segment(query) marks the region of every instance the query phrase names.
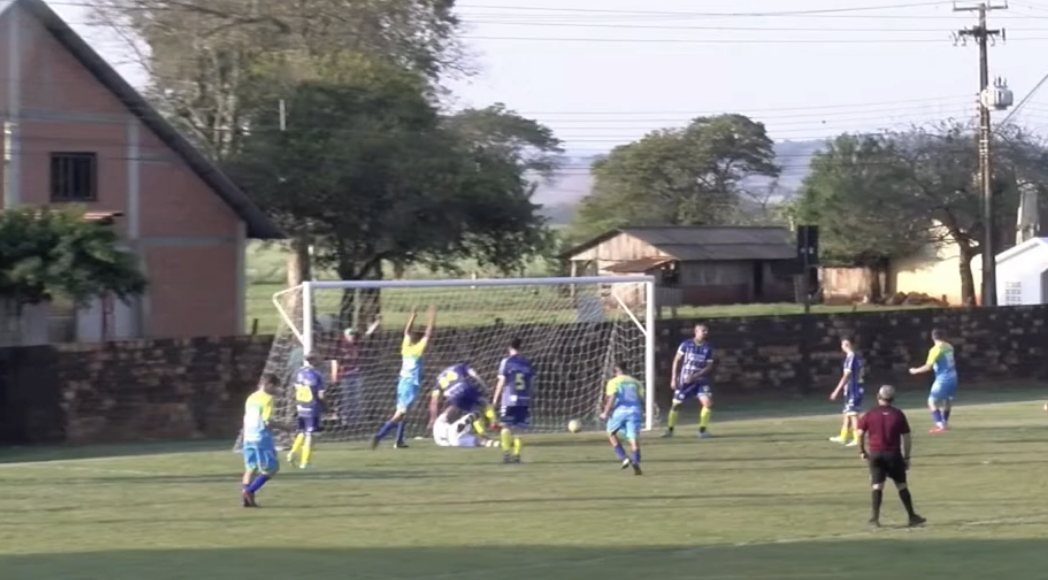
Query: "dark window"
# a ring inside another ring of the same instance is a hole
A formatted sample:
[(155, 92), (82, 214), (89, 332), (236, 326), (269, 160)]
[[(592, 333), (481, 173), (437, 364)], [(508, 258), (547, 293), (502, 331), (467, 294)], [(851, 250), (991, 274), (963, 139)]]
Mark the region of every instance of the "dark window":
[(88, 202), (97, 200), (97, 155), (93, 153), (51, 153), (51, 202)]

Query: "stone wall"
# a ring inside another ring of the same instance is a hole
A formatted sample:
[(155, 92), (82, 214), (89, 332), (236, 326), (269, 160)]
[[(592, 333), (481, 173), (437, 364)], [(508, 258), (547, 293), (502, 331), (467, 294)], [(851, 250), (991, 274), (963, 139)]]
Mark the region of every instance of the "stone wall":
[[(0, 444), (85, 443), (235, 437), (244, 398), (254, 387), (268, 357), (270, 337), (231, 337), (0, 349)], [(928, 378), (910, 379), (905, 369), (924, 363), (931, 328), (945, 329), (955, 346), (963, 383), (999, 379), (1048, 379), (1048, 306), (987, 309), (942, 309), (799, 316), (659, 321), (657, 359), (660, 397), (665, 405), (670, 364), (678, 343), (690, 336), (695, 322), (708, 323), (718, 362), (714, 385), (719, 395), (826, 396), (840, 374), (839, 338), (845, 334), (856, 339), (871, 371), (869, 382), (927, 386)], [(533, 352), (541, 352), (546, 345), (561, 345), (534, 358), (541, 375), (542, 395), (536, 398), (536, 414), (553, 412), (563, 397), (588, 400), (590, 389), (599, 398), (600, 386), (592, 376), (616, 335), (610, 325), (584, 325), (440, 329), (427, 357), (427, 378), (454, 361), (470, 360), (489, 375), (510, 336), (524, 335)], [(378, 371), (367, 379), (367, 401), (390, 400), (398, 363), (396, 353), (387, 347), (400, 336), (395, 332), (374, 342), (385, 347), (366, 354)], [(362, 433), (391, 410), (375, 404)], [(588, 389), (581, 398), (576, 389)], [(636, 366), (641, 360), (626, 360)]]

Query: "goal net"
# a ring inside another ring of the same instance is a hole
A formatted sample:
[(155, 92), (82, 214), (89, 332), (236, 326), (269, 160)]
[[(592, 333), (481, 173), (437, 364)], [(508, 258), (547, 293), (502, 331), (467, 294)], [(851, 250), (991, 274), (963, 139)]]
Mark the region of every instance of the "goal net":
[[(370, 438), (394, 411), (401, 360), (400, 349), (411, 310), (417, 311), (414, 330), (425, 331), (428, 307), (436, 309), (436, 322), (425, 354), (422, 389), (406, 420), (408, 437), (427, 437), (428, 399), (438, 373), (450, 365), (467, 362), (483, 377), (491, 396), (499, 364), (512, 338), (521, 338), (524, 354), (537, 370), (531, 402), (532, 431), (563, 431), (570, 419), (578, 419), (588, 428), (604, 427), (599, 420), (606, 383), (616, 363), (625, 365), (628, 373), (654, 387), (654, 282), (650, 276), (617, 277), (345, 282), (333, 281), (311, 282), (277, 293), (272, 300), (282, 323), (275, 337), (264, 372), (280, 376), (283, 386), (278, 396), (277, 420), (292, 421), (295, 411), (289, 380), (308, 354), (315, 353), (325, 362), (321, 370), (328, 382), (322, 436), (325, 441)], [(646, 427), (651, 430), (658, 416), (652, 388), (647, 389)]]

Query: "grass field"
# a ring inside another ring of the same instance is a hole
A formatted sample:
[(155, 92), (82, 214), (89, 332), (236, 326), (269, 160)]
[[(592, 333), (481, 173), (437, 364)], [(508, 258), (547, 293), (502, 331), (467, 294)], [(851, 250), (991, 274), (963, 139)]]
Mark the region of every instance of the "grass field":
[[(924, 529), (902, 529), (903, 512), (894, 493), (886, 494), (882, 530), (865, 529), (869, 497), (865, 468), (853, 451), (827, 442), (839, 423), (833, 403), (789, 403), (767, 408), (724, 404), (714, 420), (715, 438), (696, 442), (689, 426), (674, 441), (646, 440), (643, 478), (622, 472), (599, 433), (534, 437), (522, 466), (502, 466), (496, 450), (448, 450), (417, 442), (411, 450), (365, 450), (360, 444), (330, 444), (317, 450), (315, 471), (286, 471), (259, 494), (262, 510), (242, 510), (237, 502), (239, 460), (224, 441), (216, 450), (154, 447), (9, 452), (0, 456), (0, 578), (7, 580), (233, 580), (263, 578), (405, 580), (574, 580), (636, 577), (662, 580), (971, 579), (992, 575), (1010, 580), (1043, 580), (1048, 569), (1045, 441), (1048, 437), (1048, 418), (1033, 398), (1039, 390), (965, 397), (993, 404), (960, 407), (955, 413), (955, 430), (943, 436), (925, 435), (929, 420), (916, 393), (906, 401), (917, 432), (911, 478), (917, 509), (930, 520)], [(70, 454), (101, 456), (69, 460)]]

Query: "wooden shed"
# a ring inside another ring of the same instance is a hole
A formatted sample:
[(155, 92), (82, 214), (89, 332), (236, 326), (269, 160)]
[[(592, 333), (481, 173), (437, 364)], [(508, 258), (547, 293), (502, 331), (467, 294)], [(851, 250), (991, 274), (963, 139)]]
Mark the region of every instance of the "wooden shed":
[(571, 276), (645, 274), (656, 275), (660, 281), (659, 300), (661, 306), (693, 306), (702, 305), (792, 301), (794, 297), (793, 275), (797, 273), (797, 248), (787, 228), (766, 227), (642, 226), (615, 229), (567, 250), (560, 255), (571, 263)]

